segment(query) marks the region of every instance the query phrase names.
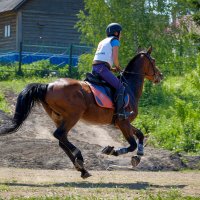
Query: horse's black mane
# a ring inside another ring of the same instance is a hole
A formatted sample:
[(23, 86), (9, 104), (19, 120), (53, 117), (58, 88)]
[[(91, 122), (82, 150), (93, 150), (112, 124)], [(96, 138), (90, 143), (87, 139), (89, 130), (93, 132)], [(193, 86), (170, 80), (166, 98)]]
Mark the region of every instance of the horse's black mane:
[(127, 66), (126, 66), (124, 71), (126, 71), (130, 68), (128, 67), (133, 65), (133, 64), (138, 58), (139, 57), (143, 54), (147, 54), (147, 52), (145, 51), (141, 51), (135, 55), (129, 62)]

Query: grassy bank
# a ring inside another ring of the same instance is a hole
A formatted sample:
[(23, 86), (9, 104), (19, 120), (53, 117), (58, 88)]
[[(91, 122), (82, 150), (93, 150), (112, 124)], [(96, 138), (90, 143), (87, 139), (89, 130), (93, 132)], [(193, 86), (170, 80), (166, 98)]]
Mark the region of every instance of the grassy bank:
[(4, 92), (0, 89), (0, 110), (4, 110), (2, 111), (9, 113), (10, 111), (9, 105), (8, 104), (5, 98)]
[(54, 77), (43, 78), (31, 77), (33, 78), (28, 77), (30, 78), (26, 78), (16, 79), (10, 80), (0, 81), (0, 110), (4, 110), (2, 111), (9, 113), (10, 111), (10, 107), (5, 97), (5, 93), (8, 91), (11, 91), (17, 94), (22, 91), (25, 86), (30, 83), (47, 83), (51, 82), (56, 79), (58, 78)]
[(23, 78), (11, 80), (0, 81), (0, 91), (4, 91), (5, 92), (6, 90), (10, 90), (16, 93), (19, 93), (27, 84), (32, 83), (48, 83), (53, 81), (59, 78), (55, 77), (42, 78), (36, 77), (30, 77), (28, 78)]

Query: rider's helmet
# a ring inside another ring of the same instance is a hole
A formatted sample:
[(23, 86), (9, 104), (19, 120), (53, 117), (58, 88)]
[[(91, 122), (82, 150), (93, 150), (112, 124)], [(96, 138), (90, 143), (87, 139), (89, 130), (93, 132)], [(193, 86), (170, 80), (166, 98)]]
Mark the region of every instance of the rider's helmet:
[[(110, 36), (114, 36), (119, 37), (119, 35), (122, 30), (122, 26), (120, 24), (116, 23), (112, 23), (108, 25), (106, 29), (106, 33), (108, 37)], [(118, 36), (117, 36), (113, 33), (117, 32), (118, 34)]]

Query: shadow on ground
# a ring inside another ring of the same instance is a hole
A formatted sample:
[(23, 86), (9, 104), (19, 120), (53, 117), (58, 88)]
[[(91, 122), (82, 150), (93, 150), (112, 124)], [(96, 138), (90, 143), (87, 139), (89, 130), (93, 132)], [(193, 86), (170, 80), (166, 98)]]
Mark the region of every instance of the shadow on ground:
[(34, 187), (38, 188), (59, 187), (66, 187), (85, 188), (123, 188), (133, 190), (143, 190), (156, 188), (159, 189), (159, 188), (166, 189), (181, 189), (187, 186), (188, 185), (162, 185), (152, 184), (148, 182), (144, 182), (128, 183), (98, 183), (82, 182), (78, 183), (74, 182), (70, 182), (51, 184), (42, 184), (16, 183), (10, 183), (6, 182), (8, 183), (0, 183), (0, 185), (4, 185), (18, 187)]

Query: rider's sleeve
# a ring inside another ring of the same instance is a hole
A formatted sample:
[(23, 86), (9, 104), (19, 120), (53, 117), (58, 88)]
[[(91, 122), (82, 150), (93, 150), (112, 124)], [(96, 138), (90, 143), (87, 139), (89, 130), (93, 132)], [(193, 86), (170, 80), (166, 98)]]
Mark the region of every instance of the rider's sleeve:
[(111, 45), (112, 47), (116, 46), (120, 46), (120, 41), (116, 39), (114, 39), (111, 41)]

